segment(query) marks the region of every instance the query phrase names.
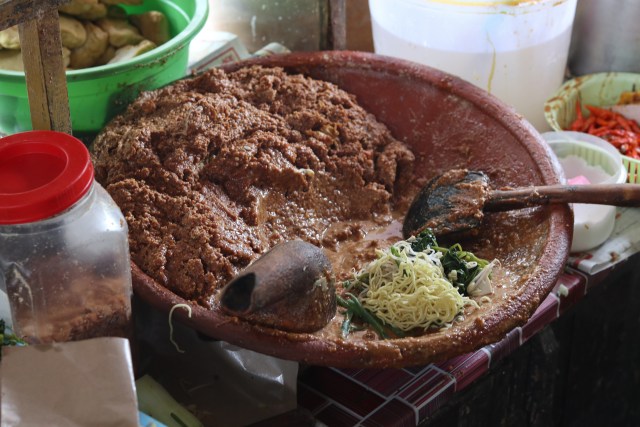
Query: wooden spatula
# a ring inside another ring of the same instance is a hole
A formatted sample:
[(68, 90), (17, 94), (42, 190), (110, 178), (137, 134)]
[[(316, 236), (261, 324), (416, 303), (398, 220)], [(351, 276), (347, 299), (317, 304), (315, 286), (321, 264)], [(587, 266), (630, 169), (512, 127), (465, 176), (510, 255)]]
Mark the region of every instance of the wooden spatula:
[(403, 225), (403, 234), (405, 238), (416, 235), (425, 228), (431, 228), (436, 236), (455, 234), (477, 234), (485, 211), (504, 211), (554, 203), (580, 203), (635, 207), (640, 206), (640, 184), (612, 184), (536, 186), (504, 190), (491, 190), (488, 177), (483, 172), (463, 170), (451, 170), (432, 179), (416, 196), (405, 217)]

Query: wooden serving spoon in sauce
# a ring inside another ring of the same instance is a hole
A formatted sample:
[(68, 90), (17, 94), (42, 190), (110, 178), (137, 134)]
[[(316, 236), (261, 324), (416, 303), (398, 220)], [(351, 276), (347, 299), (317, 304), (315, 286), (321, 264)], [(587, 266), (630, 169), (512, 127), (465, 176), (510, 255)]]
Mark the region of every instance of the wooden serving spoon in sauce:
[(559, 203), (579, 203), (634, 207), (640, 206), (640, 185), (626, 184), (560, 185), (526, 187), (513, 189), (495, 190), (490, 188), (488, 176), (482, 172), (461, 169), (449, 171), (432, 179), (422, 188), (413, 201), (405, 217), (402, 231), (405, 239), (430, 227), (436, 236), (454, 235), (463, 236), (472, 236), (477, 235), (484, 213), (490, 211), (505, 211), (540, 205)]

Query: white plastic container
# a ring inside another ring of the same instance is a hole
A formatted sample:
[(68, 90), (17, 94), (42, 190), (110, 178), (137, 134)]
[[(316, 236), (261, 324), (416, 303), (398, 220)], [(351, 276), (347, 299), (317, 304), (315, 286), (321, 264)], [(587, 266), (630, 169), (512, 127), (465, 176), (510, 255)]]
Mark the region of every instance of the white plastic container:
[[(591, 184), (622, 184), (626, 182), (627, 171), (622, 162), (621, 156), (615, 148), (600, 138), (584, 133), (567, 131), (565, 132), (547, 132), (542, 135), (556, 155), (562, 166), (567, 180), (581, 175), (586, 177)], [(574, 230), (571, 251), (576, 252), (588, 251), (598, 246), (608, 239), (615, 226), (616, 207), (606, 205), (574, 204)]]
[(132, 338), (133, 330), (131, 311), (132, 291), (127, 226), (121, 211), (108, 194), (95, 180), (88, 150), (80, 141), (67, 134), (45, 131), (32, 131), (13, 135), (0, 139), (0, 286), (8, 297), (14, 332), (30, 343), (65, 342), (103, 336)]
[(380, 54), (402, 58), (431, 66), (458, 76), (488, 91), (512, 106), (540, 131), (550, 130), (543, 113), (544, 103), (563, 83), (577, 0), (500, 1), (444, 0), (369, 0), (375, 51)]

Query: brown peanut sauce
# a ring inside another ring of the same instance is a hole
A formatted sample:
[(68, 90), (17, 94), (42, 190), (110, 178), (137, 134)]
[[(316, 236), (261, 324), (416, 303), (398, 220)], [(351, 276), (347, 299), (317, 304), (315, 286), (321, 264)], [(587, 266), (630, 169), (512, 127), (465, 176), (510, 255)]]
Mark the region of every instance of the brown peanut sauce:
[(132, 258), (141, 269), (158, 283), (181, 297), (213, 309), (221, 288), (252, 262), (280, 242), (299, 239), (324, 248), (337, 248), (341, 242), (363, 238), (362, 221), (388, 222), (391, 213), (411, 190), (414, 156), (407, 145), (395, 139), (387, 128), (357, 104), (355, 97), (330, 83), (298, 75), (289, 75), (279, 68), (264, 68), (256, 66), (229, 73), (216, 70), (143, 95), (103, 130), (94, 143), (94, 161), (97, 179), (109, 192), (123, 212), (128, 223)]

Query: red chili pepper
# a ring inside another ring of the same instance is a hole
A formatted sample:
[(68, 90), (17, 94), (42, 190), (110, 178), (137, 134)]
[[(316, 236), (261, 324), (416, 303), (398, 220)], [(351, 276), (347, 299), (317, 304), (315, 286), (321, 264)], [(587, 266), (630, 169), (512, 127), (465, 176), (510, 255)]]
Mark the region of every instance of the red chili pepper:
[(583, 117), (581, 105), (579, 97), (578, 99), (577, 97), (575, 105), (576, 117), (576, 121), (580, 121), (580, 122), (584, 121), (584, 117)]
[(582, 119), (577, 119), (571, 124), (569, 129), (573, 131), (582, 131), (584, 127), (584, 120)]
[(583, 132), (587, 132), (590, 129), (595, 128), (595, 122), (596, 118), (594, 116), (590, 116), (584, 121), (584, 125), (582, 129)]
[(629, 121), (625, 118), (622, 116), (616, 116), (615, 120), (621, 127), (627, 131), (631, 131), (631, 127)]
[(591, 105), (585, 105), (585, 109), (586, 107), (591, 113), (592, 114), (605, 119), (611, 119), (615, 113), (611, 111), (603, 108), (602, 108)]
[(605, 128), (603, 127), (599, 127), (601, 128), (594, 129), (590, 132), (589, 133), (595, 136), (601, 136), (610, 133), (610, 129)]
[(583, 106), (591, 113), (586, 119), (582, 113), (579, 98), (576, 101), (576, 119), (570, 124), (568, 128), (575, 131), (584, 132), (600, 137), (606, 140), (619, 150), (621, 153), (634, 158), (640, 158), (640, 126), (637, 122), (622, 115), (616, 112), (592, 105)]

